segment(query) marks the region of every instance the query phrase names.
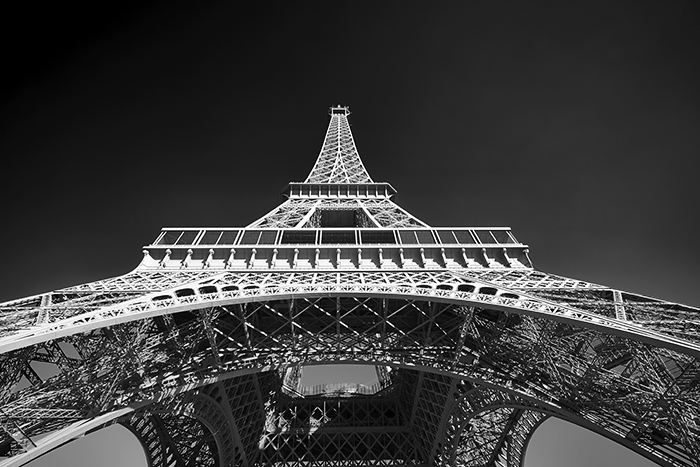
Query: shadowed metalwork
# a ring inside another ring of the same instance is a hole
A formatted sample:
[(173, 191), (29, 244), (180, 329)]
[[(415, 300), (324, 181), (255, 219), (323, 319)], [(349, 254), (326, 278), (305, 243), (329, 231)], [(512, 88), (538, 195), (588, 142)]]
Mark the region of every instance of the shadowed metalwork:
[[(358, 155), (348, 122), (349, 109), (339, 106), (330, 109), (331, 118), (320, 155), (304, 183), (290, 183), (281, 206), (244, 228), (167, 228), (145, 249), (142, 263), (129, 274), (0, 304), (0, 392), (1, 466), (20, 465), (84, 434), (119, 422), (138, 437), (152, 466), (355, 465), (521, 466), (529, 439), (541, 422), (552, 415), (595, 431), (665, 466), (698, 466), (700, 457), (700, 309), (534, 270), (528, 250), (508, 228), (432, 228), (393, 203), (394, 187), (371, 180)], [(299, 386), (305, 365), (358, 363), (376, 366), (380, 378), (376, 386), (345, 385), (312, 389)]]

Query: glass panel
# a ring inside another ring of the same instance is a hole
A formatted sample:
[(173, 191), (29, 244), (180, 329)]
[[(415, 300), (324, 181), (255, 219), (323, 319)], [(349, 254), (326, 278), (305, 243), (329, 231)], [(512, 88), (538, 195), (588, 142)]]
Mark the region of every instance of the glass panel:
[(508, 231), (499, 230), (497, 231), (491, 231), (491, 233), (495, 238), (498, 243), (514, 243), (514, 242), (510, 237), (508, 234)]
[(361, 238), (363, 244), (396, 244), (395, 238), (392, 231), (361, 231)]
[(232, 245), (234, 242), (238, 232), (237, 230), (235, 231), (224, 231), (219, 239), (217, 243), (219, 245)]
[(284, 231), (282, 237), (281, 244), (315, 244), (315, 240), (316, 232), (315, 230), (310, 231), (306, 230), (304, 231)]
[(182, 235), (179, 239), (176, 244), (179, 245), (191, 245), (194, 240), (199, 233), (199, 231), (184, 231)]
[(452, 231), (437, 231), (438, 236), (443, 244), (452, 244), (457, 243)]
[(259, 244), (270, 245), (275, 243), (276, 236), (278, 231), (274, 230), (276, 231), (264, 231), (262, 232), (260, 237)]
[(223, 231), (217, 230), (209, 230), (204, 233), (199, 243), (201, 245), (212, 245), (216, 244), (219, 237)]
[(475, 244), (477, 243), (474, 238), (472, 234), (467, 230), (459, 230), (457, 231), (453, 231), (454, 234), (460, 244)]
[(416, 231), (416, 235), (420, 244), (436, 244), (435, 240), (430, 231)]
[(398, 233), (402, 244), (415, 244), (417, 243), (414, 231), (399, 230)]
[(245, 231), (240, 241), (240, 244), (245, 245), (253, 245), (257, 244), (261, 232), (257, 230), (251, 231)]
[(356, 243), (354, 231), (322, 231), (322, 244), (354, 244)]
[(158, 245), (174, 245), (175, 243), (182, 233), (182, 231), (166, 231), (164, 235), (158, 243)]
[(476, 230), (475, 232), (481, 242), (482, 243), (487, 244), (496, 243), (495, 239), (493, 237), (489, 231), (480, 230)]

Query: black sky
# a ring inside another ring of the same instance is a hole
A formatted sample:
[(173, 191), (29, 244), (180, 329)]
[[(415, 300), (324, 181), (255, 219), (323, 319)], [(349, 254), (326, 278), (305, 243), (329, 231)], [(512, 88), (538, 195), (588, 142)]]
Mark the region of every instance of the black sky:
[(700, 66), (697, 25), (692, 2), (409, 2), (263, 3), (242, 7), (236, 2), (170, 2), (66, 2), (50, 7), (2, 7), (3, 83), (0, 93), (0, 153), (3, 158), (0, 301), (129, 272), (141, 260), (141, 247), (151, 242), (162, 226), (244, 226), (279, 203), (279, 192), (288, 181), (303, 181), (317, 156), (328, 121), (326, 110), (332, 104), (350, 105), (355, 141), (373, 179), (391, 182), (399, 192), (397, 203), (434, 226), (511, 226), (519, 240), (529, 245), (536, 268), (689, 304), (700, 305), (699, 277), (697, 160), (700, 148)]

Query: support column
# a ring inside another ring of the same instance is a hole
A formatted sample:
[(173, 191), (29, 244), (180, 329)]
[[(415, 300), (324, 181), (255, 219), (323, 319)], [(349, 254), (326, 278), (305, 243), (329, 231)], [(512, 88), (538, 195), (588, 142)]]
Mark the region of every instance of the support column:
[(234, 444), (234, 431), (227, 417), (225, 409), (213, 398), (199, 391), (193, 391), (167, 404), (158, 403), (150, 406), (120, 423), (136, 435), (143, 446), (149, 467), (185, 467), (193, 465), (202, 466), (232, 467), (243, 464), (240, 458), (235, 455), (236, 451)]

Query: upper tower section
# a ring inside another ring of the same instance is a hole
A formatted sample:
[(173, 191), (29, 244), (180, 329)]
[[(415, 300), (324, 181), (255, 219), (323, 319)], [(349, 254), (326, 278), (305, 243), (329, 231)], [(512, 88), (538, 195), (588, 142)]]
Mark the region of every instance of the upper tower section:
[(329, 108), (330, 120), (322, 148), (314, 166), (304, 183), (320, 183), (324, 184), (349, 183), (374, 183), (364, 166), (357, 151), (348, 120), (350, 113), (348, 106), (336, 106)]
[(288, 184), (282, 203), (246, 227), (206, 228), (165, 228), (152, 244), (146, 247), (141, 269), (199, 269), (291, 271), (330, 270), (360, 271), (392, 269), (419, 270), (491, 268), (531, 268), (526, 247), (515, 239), (508, 228), (432, 228), (397, 205), (392, 198), (396, 191), (387, 183), (374, 182), (365, 168), (357, 152), (348, 121), (349, 109), (343, 106), (330, 107), (330, 120), (321, 151), (309, 175), (304, 182)]
[(288, 188), (282, 193), (289, 198), (334, 198), (340, 196), (344, 198), (388, 198), (397, 193), (389, 183), (377, 183), (373, 181), (363, 164), (357, 150), (348, 119), (350, 114), (349, 107), (337, 105), (329, 109), (330, 120), (320, 153), (309, 175), (303, 183), (290, 183)]

